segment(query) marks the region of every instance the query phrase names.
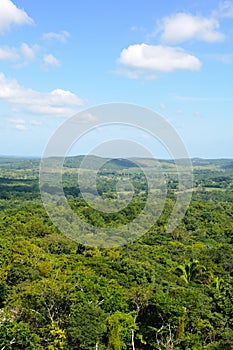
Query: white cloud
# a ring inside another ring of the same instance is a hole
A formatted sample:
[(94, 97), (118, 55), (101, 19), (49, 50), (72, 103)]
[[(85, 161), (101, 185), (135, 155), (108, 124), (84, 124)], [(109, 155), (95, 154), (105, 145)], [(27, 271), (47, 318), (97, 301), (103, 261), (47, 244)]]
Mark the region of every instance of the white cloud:
[(131, 26), (130, 30), (133, 31), (145, 31), (145, 27), (141, 26)]
[(27, 125), (38, 126), (42, 125), (42, 121), (32, 120), (27, 121), (21, 118), (17, 118), (13, 117), (12, 118), (8, 118), (8, 122), (9, 122), (14, 125), (15, 128), (22, 131), (24, 130), (28, 130), (28, 129)]
[(23, 119), (19, 118), (14, 118), (15, 117), (11, 118), (8, 118), (8, 121), (12, 124), (13, 124), (15, 129), (22, 131), (23, 131), (27, 130), (26, 123), (27, 122)]
[(87, 112), (80, 114), (80, 115), (78, 119), (78, 122), (86, 123), (93, 122), (98, 120), (98, 117), (95, 115), (89, 112)]
[(39, 126), (43, 124), (39, 121), (33, 120), (32, 119), (29, 123), (34, 126)]
[(125, 49), (123, 49), (120, 55), (119, 62), (130, 69), (134, 72), (143, 73), (170, 72), (176, 70), (188, 70), (195, 71), (201, 69), (201, 63), (198, 58), (185, 52), (183, 49), (177, 47), (173, 47), (158, 45), (149, 45), (142, 43), (144, 44), (138, 44), (132, 45)]
[(15, 61), (17, 61), (20, 57), (16, 49), (15, 48), (5, 47), (0, 47), (0, 60)]
[(10, 47), (4, 46), (6, 47), (0, 47), (0, 60), (15, 61), (17, 62), (21, 61), (24, 63), (26, 63), (35, 59), (37, 51), (39, 50), (39, 46), (38, 45), (34, 45), (30, 46), (26, 43), (22, 43), (20, 47), (16, 48), (17, 47)]
[(62, 42), (60, 43), (65, 43), (68, 39), (70, 36), (69, 32), (65, 31), (61, 31), (60, 33), (52, 32), (45, 33), (43, 36), (44, 39), (49, 40), (56, 40)]
[(193, 39), (208, 42), (218, 42), (224, 40), (224, 34), (219, 31), (219, 21), (215, 18), (207, 18), (200, 16), (196, 16), (186, 13), (177, 13), (177, 14), (166, 17), (162, 19), (159, 25), (159, 30), (161, 33), (161, 39), (163, 42), (170, 43), (174, 44), (184, 42)]
[(130, 30), (133, 31), (137, 31), (138, 29), (138, 27), (136, 26), (131, 26)]
[(217, 16), (225, 18), (233, 18), (233, 2), (229, 1), (225, 1), (222, 3), (220, 3), (219, 8), (217, 12)]
[(67, 117), (77, 112), (78, 107), (84, 104), (84, 101), (82, 100), (73, 93), (72, 92), (60, 89), (56, 89), (50, 92), (42, 92), (27, 88), (19, 84), (17, 80), (13, 79), (7, 79), (3, 73), (0, 73), (0, 99), (4, 100), (10, 104), (13, 111), (30, 113), (37, 114), (45, 116), (50, 116)]
[(17, 124), (19, 125), (15, 125), (15, 128), (18, 130), (23, 131), (27, 130), (27, 127), (23, 124)]
[(29, 45), (25, 43), (24, 42), (21, 46), (20, 50), (22, 54), (24, 57), (25, 58), (29, 60), (33, 60), (35, 58), (36, 52), (38, 49), (39, 48), (38, 45), (29, 46)]
[(16, 7), (16, 6), (12, 1), (8, 0), (1, 0), (0, 19), (0, 33), (2, 33), (13, 25), (33, 24), (33, 20), (29, 17), (25, 11)]
[(162, 109), (166, 109), (166, 106), (162, 101), (159, 106), (161, 110)]
[(37, 58), (38, 58), (43, 61), (44, 66), (45, 68), (53, 66), (56, 67), (60, 66), (60, 61), (52, 54), (45, 54), (43, 57), (43, 48), (36, 44), (32, 45), (28, 45), (27, 43), (22, 43), (20, 47), (10, 47), (6, 46), (4, 47), (0, 47), (0, 60), (4, 60), (16, 62), (17, 63), (16, 67), (20, 67), (33, 61)]
[(184, 101), (190, 102), (188, 101), (197, 102), (233, 102), (233, 98), (231, 97), (223, 97), (219, 96), (215, 97), (205, 97), (187, 96), (175, 96), (176, 101), (177, 100)]
[(27, 122), (23, 119), (19, 118), (10, 118), (7, 120), (11, 123), (16, 124), (24, 124)]
[(120, 68), (116, 69), (116, 71), (117, 74), (125, 76), (130, 79), (135, 79), (135, 80), (139, 78), (139, 72), (136, 71), (131, 69), (131, 70), (123, 68)]
[(60, 63), (58, 59), (53, 55), (51, 54), (47, 54), (49, 55), (45, 55), (44, 58), (44, 62), (46, 66), (53, 66), (55, 67), (60, 65)]
[(232, 64), (233, 62), (233, 55), (231, 54), (218, 54), (220, 55), (216, 55), (216, 59), (221, 62), (225, 64)]
[(196, 118), (200, 118), (201, 117), (201, 113), (197, 111), (195, 112), (194, 113), (194, 117)]

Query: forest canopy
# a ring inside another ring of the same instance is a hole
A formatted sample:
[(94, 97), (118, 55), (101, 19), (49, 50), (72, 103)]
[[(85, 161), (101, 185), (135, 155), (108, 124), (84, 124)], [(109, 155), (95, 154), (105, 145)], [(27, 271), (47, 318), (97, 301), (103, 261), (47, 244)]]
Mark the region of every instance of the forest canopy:
[[(145, 350), (190, 350), (228, 350), (233, 349), (233, 180), (233, 160), (208, 160), (194, 159), (194, 189), (191, 203), (182, 221), (172, 233), (166, 232), (166, 223), (177, 196), (178, 184), (173, 161), (163, 161), (168, 189), (165, 208), (159, 218), (146, 234), (129, 244), (114, 248), (91, 247), (70, 239), (57, 229), (48, 216), (41, 200), (39, 188), (39, 159), (24, 159), (0, 158), (0, 350), (54, 349)], [(78, 156), (65, 160), (63, 179), (65, 196), (74, 212), (87, 222), (98, 227), (120, 227), (137, 216), (143, 208), (147, 193), (146, 178), (128, 161), (118, 160), (110, 161), (100, 174), (97, 185), (100, 195), (107, 201), (116, 196), (116, 180), (126, 171), (130, 175), (135, 189), (135, 194), (130, 205), (118, 213), (112, 214), (100, 213), (87, 205), (79, 190), (75, 173), (81, 161)], [(152, 163), (148, 158), (145, 162), (149, 173)], [(54, 188), (48, 183), (47, 191), (54, 192)]]

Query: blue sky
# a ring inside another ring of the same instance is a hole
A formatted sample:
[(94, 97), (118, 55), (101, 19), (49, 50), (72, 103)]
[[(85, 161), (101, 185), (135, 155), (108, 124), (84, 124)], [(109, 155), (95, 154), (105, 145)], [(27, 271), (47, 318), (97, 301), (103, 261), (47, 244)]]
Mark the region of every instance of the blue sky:
[(188, 2), (187, 0), (162, 1), (150, 0), (106, 0), (94, 1), (69, 0), (63, 1), (1, 0), (0, 7), (0, 109), (1, 155), (40, 156), (50, 137), (59, 125), (66, 119), (80, 110), (99, 104), (111, 102), (128, 102), (147, 107), (161, 114), (174, 126), (184, 141), (191, 157), (217, 158), (222, 157), (232, 157), (233, 105), (233, 2), (209, 0)]

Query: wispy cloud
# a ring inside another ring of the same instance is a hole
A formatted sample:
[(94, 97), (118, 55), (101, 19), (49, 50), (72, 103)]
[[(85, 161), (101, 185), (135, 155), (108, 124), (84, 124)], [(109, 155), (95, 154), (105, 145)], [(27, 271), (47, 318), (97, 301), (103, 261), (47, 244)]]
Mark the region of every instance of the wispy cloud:
[(17, 124), (25, 124), (26, 122), (24, 119), (20, 118), (16, 118), (12, 117), (14, 118), (8, 118), (8, 120), (10, 123)]
[(34, 126), (38, 126), (42, 125), (42, 122), (35, 120), (30, 120), (29, 123)]
[(27, 120), (20, 118), (14, 117), (12, 117), (7, 119), (9, 123), (13, 124), (14, 128), (15, 128), (21, 131), (28, 130), (30, 126), (34, 126), (33, 127), (42, 125), (42, 122), (37, 120)]
[(20, 131), (25, 131), (29, 129), (23, 124), (18, 124), (14, 126), (16, 127), (15, 128)]
[(166, 109), (166, 106), (162, 101), (159, 106), (161, 110), (162, 108), (163, 110)]
[(130, 27), (131, 32), (132, 31), (145, 31), (146, 30), (144, 26), (134, 26), (136, 25)]
[(26, 121), (24, 119), (20, 118), (16, 118), (12, 117), (14, 118), (8, 118), (8, 120), (12, 125), (13, 123), (14, 128), (20, 131), (24, 131), (27, 130), (26, 123)]
[(43, 38), (43, 39), (48, 40), (56, 40), (62, 43), (65, 43), (68, 39), (70, 37), (70, 33), (67, 31), (62, 31), (58, 33), (56, 32), (52, 32), (44, 33)]
[(218, 10), (214, 11), (214, 15), (218, 17), (227, 18), (233, 18), (233, 2), (231, 1), (225, 1), (221, 3), (220, 4)]
[(232, 64), (233, 62), (233, 54), (219, 54), (215, 56), (216, 59), (221, 62), (225, 64)]
[(224, 97), (204, 97), (186, 96), (175, 96), (176, 101), (177, 100), (184, 101), (198, 102), (196, 101), (203, 102), (213, 101), (226, 102), (232, 102), (233, 100), (233, 96), (232, 98)]
[(201, 113), (197, 111), (195, 112), (194, 113), (194, 117), (196, 118), (200, 118), (201, 117)]

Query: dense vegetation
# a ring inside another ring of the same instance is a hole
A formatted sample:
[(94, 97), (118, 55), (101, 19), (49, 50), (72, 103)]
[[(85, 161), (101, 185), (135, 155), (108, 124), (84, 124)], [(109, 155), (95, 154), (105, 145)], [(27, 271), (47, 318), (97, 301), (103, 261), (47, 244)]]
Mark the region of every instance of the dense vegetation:
[[(167, 170), (168, 196), (164, 211), (157, 222), (148, 233), (133, 243), (119, 248), (107, 249), (88, 247), (71, 240), (60, 233), (50, 220), (41, 202), (38, 183), (38, 160), (0, 158), (0, 165), (0, 350), (46, 349), (115, 350), (127, 349), (148, 350), (190, 350), (229, 350), (233, 348), (233, 160), (194, 160), (194, 190), (192, 202), (181, 224), (170, 234), (165, 230), (168, 217), (176, 198), (177, 180), (172, 161), (163, 162)], [(145, 178), (127, 162), (119, 160), (109, 163), (100, 176), (98, 190), (105, 200), (115, 196), (115, 176), (120, 176), (125, 166), (131, 173), (136, 193), (131, 205), (126, 210), (112, 216), (101, 214), (87, 206), (75, 183), (72, 171), (80, 162), (80, 158), (70, 158), (65, 165), (67, 170), (64, 174), (65, 193), (72, 207), (85, 220), (100, 227), (125, 223), (141, 211), (147, 191)], [(145, 160), (146, 167), (150, 168), (152, 160)]]

